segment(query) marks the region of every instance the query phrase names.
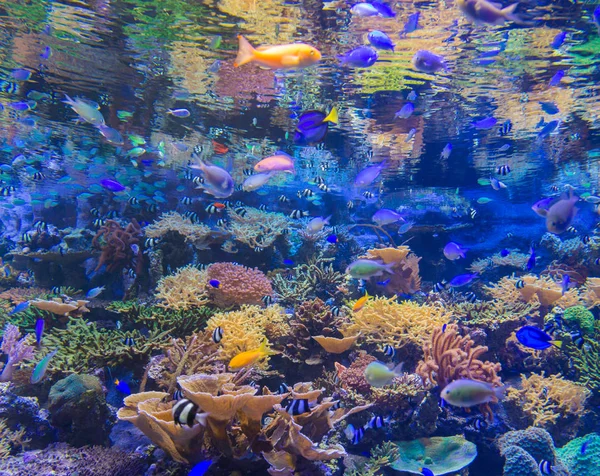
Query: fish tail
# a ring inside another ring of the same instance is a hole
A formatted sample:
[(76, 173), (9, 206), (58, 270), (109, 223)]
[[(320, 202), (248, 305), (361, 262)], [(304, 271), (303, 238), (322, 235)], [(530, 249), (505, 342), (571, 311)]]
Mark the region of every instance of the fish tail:
[(385, 266), (385, 271), (386, 271), (391, 274), (394, 274), (393, 267), (398, 263), (393, 262), (386, 265)]
[(513, 22), (520, 25), (525, 25), (529, 23), (527, 22), (526, 22), (513, 12), (517, 9), (518, 3), (514, 3), (502, 9), (501, 12), (504, 18)]
[(239, 47), (237, 56), (234, 62), (234, 67), (238, 67), (250, 62), (254, 59), (255, 55), (255, 50), (253, 46), (240, 34), (238, 37)]
[(554, 341), (550, 341), (550, 343), (560, 349), (562, 348), (563, 342), (559, 340), (552, 340)]
[(404, 374), (403, 368), (404, 364), (404, 362), (400, 362), (399, 364), (394, 367), (392, 371), (396, 376), (400, 376)]
[(276, 351), (274, 351), (268, 348), (268, 342), (269, 341), (265, 340), (261, 343), (259, 350), (259, 352), (265, 355), (276, 355), (279, 353)]
[(338, 112), (336, 107), (333, 107), (328, 115), (324, 118), (322, 122), (330, 122), (336, 124), (338, 123)]
[(506, 387), (505, 386), (501, 386), (499, 387), (495, 387), (493, 391), (494, 391), (494, 397), (499, 401), (503, 399), (505, 395), (506, 391)]
[(205, 412), (196, 415), (196, 421), (198, 421), (198, 423), (204, 427), (208, 426), (207, 425), (207, 418), (209, 415), (209, 414)]

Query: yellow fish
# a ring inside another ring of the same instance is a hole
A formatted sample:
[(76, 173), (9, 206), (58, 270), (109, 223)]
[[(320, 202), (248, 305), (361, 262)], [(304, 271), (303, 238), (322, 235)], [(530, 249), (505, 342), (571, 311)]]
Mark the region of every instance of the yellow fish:
[(352, 311), (356, 312), (363, 308), (366, 303), (371, 296), (367, 295), (369, 294), (367, 293), (364, 294), (366, 295), (357, 300), (353, 306)]
[(234, 62), (234, 67), (238, 67), (251, 62), (254, 62), (261, 66), (272, 69), (301, 68), (307, 67), (313, 65), (321, 59), (321, 54), (315, 47), (300, 43), (281, 45), (260, 47), (255, 49), (242, 35), (238, 35), (239, 48), (237, 57)]
[(239, 353), (231, 359), (228, 366), (230, 370), (235, 371), (253, 364), (258, 361), (270, 355), (274, 355), (278, 353), (267, 348), (267, 341), (264, 341), (259, 348)]

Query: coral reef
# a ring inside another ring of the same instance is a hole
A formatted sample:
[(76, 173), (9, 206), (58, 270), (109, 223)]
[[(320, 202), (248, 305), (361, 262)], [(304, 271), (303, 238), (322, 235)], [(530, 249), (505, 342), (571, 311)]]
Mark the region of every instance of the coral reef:
[(369, 459), (365, 461), (359, 461), (354, 459), (351, 464), (346, 464), (347, 469), (344, 473), (345, 476), (377, 476), (384, 467), (390, 466), (392, 462), (396, 461), (400, 457), (398, 445), (397, 446), (391, 442), (385, 442), (381, 445), (376, 447), (371, 451), (371, 455)]
[(202, 307), (209, 302), (207, 288), (209, 279), (205, 270), (201, 270), (193, 266), (189, 265), (179, 269), (173, 274), (162, 278), (157, 284), (155, 295), (159, 301), (158, 305), (168, 309), (181, 310), (185, 310)]
[(399, 457), (390, 465), (394, 470), (409, 472), (415, 474), (420, 474), (424, 466), (434, 474), (445, 474), (459, 471), (469, 465), (477, 457), (477, 448), (474, 443), (467, 441), (463, 436), (456, 436), (423, 438), (416, 440), (394, 443), (399, 451)]
[[(532, 275), (527, 275), (517, 278), (503, 277), (497, 284), (484, 287), (485, 291), (495, 299), (505, 302), (514, 302), (517, 298), (524, 302), (537, 303), (543, 308), (547, 308), (554, 305), (565, 308), (571, 306), (581, 304), (581, 300), (576, 289), (571, 289), (563, 294), (560, 284), (556, 282), (549, 276), (539, 277)], [(518, 279), (524, 281), (524, 286), (517, 288), (516, 284)]]
[(504, 434), (497, 439), (496, 444), (501, 454), (505, 459), (503, 476), (543, 476), (539, 469), (539, 462), (544, 461), (549, 461), (552, 466), (552, 475), (561, 476), (568, 476), (569, 474), (556, 453), (554, 447), (554, 443), (549, 433), (539, 428), (531, 427), (525, 430), (511, 431)]
[(10, 456), (13, 450), (17, 448), (24, 449), (28, 442), (25, 438), (25, 429), (21, 429), (17, 431), (10, 430), (7, 426), (5, 420), (0, 419), (0, 461)]
[(85, 300), (73, 300), (65, 296), (62, 298), (55, 298), (48, 300), (36, 299), (30, 301), (30, 305), (41, 310), (50, 312), (59, 316), (74, 317), (80, 317), (85, 313), (90, 312), (90, 310), (85, 306), (90, 302)]
[[(598, 471), (598, 459), (600, 451), (600, 435), (593, 433), (572, 440), (564, 446), (556, 449), (556, 453), (572, 476), (582, 476), (594, 474)], [(582, 449), (585, 444), (585, 451)]]
[(235, 306), (248, 305), (257, 305), (261, 304), (264, 297), (273, 295), (273, 291), (270, 280), (259, 270), (232, 263), (224, 262), (211, 264), (206, 270), (206, 276), (209, 281), (214, 280), (220, 282), (217, 287), (209, 286), (207, 291), (212, 303), (221, 308), (230, 308)]
[(572, 349), (570, 356), (578, 376), (578, 382), (590, 389), (595, 394), (600, 393), (600, 344), (594, 340), (588, 340), (586, 344), (587, 349)]
[(208, 226), (201, 224), (193, 223), (191, 219), (187, 218), (175, 211), (170, 211), (161, 215), (160, 219), (145, 227), (144, 232), (146, 237), (159, 239), (164, 237), (170, 232), (179, 234), (185, 238), (185, 242), (193, 245), (196, 249), (201, 250), (208, 249), (210, 244), (216, 240), (215, 233)]
[(101, 250), (101, 254), (96, 267), (96, 271), (105, 266), (108, 273), (121, 272), (123, 269), (131, 266), (133, 260), (136, 256), (131, 246), (134, 244), (138, 245), (142, 234), (142, 230), (136, 219), (132, 218), (131, 222), (124, 228), (116, 220), (107, 220), (105, 224), (99, 228), (97, 233), (92, 242), (93, 247)]
[(55, 383), (51, 388), (48, 398), (48, 408), (52, 425), (59, 430), (59, 438), (77, 447), (86, 445), (101, 444), (107, 444), (110, 431), (110, 412), (107, 406), (102, 386), (97, 376), (73, 374)]
[(546, 427), (555, 424), (558, 419), (565, 418), (569, 416), (581, 417), (585, 411), (585, 403), (591, 392), (583, 386), (555, 375), (547, 377), (543, 374), (532, 374), (528, 377), (522, 376), (519, 388), (511, 387), (507, 393), (506, 400), (514, 405), (518, 410), (523, 412), (527, 419), (527, 426)]
[(512, 250), (509, 255), (503, 257), (500, 253), (496, 253), (486, 258), (477, 259), (472, 262), (468, 269), (472, 273), (482, 274), (488, 271), (501, 267), (507, 267), (525, 270), (529, 255)]
[(228, 214), (230, 221), (225, 229), (230, 233), (235, 241), (248, 246), (253, 250), (257, 249), (265, 249), (271, 247), (278, 238), (289, 233), (292, 223), (291, 219), (280, 213), (274, 213), (260, 210), (250, 207), (244, 207), (244, 214), (239, 213), (234, 209), (229, 209)]
[(30, 342), (27, 335), (21, 339), (21, 334), (17, 326), (9, 324), (5, 328), (0, 349), (3, 354), (7, 355), (7, 361), (0, 375), (0, 381), (5, 382), (10, 381), (13, 377), (15, 366), (20, 362), (24, 360), (31, 360), (34, 356), (34, 346), (27, 343)]
[(573, 306), (564, 310), (563, 314), (563, 318), (566, 324), (572, 327), (577, 328), (582, 331), (584, 335), (591, 336), (595, 334), (595, 320), (594, 315), (583, 306)]
[(412, 253), (408, 246), (401, 246), (394, 248), (381, 248), (371, 249), (367, 251), (367, 255), (360, 257), (363, 258), (373, 260), (387, 264), (394, 263), (392, 269), (393, 273), (389, 277), (390, 281), (386, 287), (386, 292), (397, 293), (412, 294), (420, 290), (421, 286), (421, 280), (419, 274), (419, 262), (421, 258)]

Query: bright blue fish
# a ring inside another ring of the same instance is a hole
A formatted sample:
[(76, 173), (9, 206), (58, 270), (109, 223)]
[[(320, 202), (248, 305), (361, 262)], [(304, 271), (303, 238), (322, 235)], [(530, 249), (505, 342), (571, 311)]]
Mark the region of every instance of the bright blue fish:
[(206, 473), (213, 463), (213, 460), (204, 460), (195, 465), (192, 469), (188, 475), (189, 476), (202, 476)]
[(493, 117), (488, 117), (486, 118), (472, 123), (472, 126), (477, 129), (481, 129), (484, 130), (492, 128), (497, 124), (497, 119)]
[(35, 330), (36, 340), (38, 346), (41, 345), (42, 336), (44, 331), (45, 323), (44, 319), (40, 319), (42, 318), (36, 320), (35, 326)]
[(527, 347), (538, 350), (543, 350), (548, 348), (553, 345), (559, 348), (562, 346), (562, 341), (556, 341), (547, 333), (533, 326), (524, 326), (516, 332), (516, 338), (521, 344)]
[(382, 31), (374, 30), (368, 34), (368, 40), (371, 44), (373, 46), (378, 49), (395, 51), (394, 50), (395, 45), (389, 36)]
[(549, 86), (557, 86), (563, 78), (565, 75), (565, 71), (563, 70), (559, 70), (551, 79), (549, 82)]
[(29, 308), (30, 304), (29, 301), (24, 301), (15, 306), (12, 311), (10, 311), (8, 315), (11, 316), (17, 313), (24, 311)]
[(126, 395), (131, 395), (131, 390), (127, 382), (116, 379), (114, 383), (117, 389), (118, 390), (122, 393)]
[(338, 56), (341, 65), (364, 68), (372, 66), (378, 60), (378, 55), (376, 50), (367, 46), (361, 46), (349, 51), (343, 55)]
[(420, 15), (420, 12), (416, 12), (410, 15), (409, 16), (407, 22), (405, 23), (403, 31), (400, 34), (401, 37), (406, 35), (406, 34), (414, 32), (418, 27), (418, 23)]
[(566, 38), (567, 34), (566, 32), (559, 32), (554, 38), (550, 45), (551, 48), (556, 49), (560, 48), (560, 47), (564, 42)]
[(448, 284), (448, 286), (453, 287), (461, 287), (469, 284), (480, 276), (477, 272), (473, 274), (465, 274), (459, 275), (453, 278)]
[(92, 289), (87, 292), (86, 297), (87, 299), (91, 299), (96, 297), (100, 294), (105, 290), (105, 287), (103, 286), (99, 287), (97, 287)]

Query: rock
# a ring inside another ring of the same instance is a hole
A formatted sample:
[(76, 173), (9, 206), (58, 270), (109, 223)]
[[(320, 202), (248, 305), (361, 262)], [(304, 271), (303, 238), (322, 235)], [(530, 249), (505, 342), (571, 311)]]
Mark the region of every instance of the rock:
[(59, 439), (75, 446), (107, 443), (112, 423), (111, 413), (108, 407), (100, 380), (96, 376), (74, 374), (59, 381), (51, 387), (48, 399), (48, 406), (53, 426), (59, 430)]

